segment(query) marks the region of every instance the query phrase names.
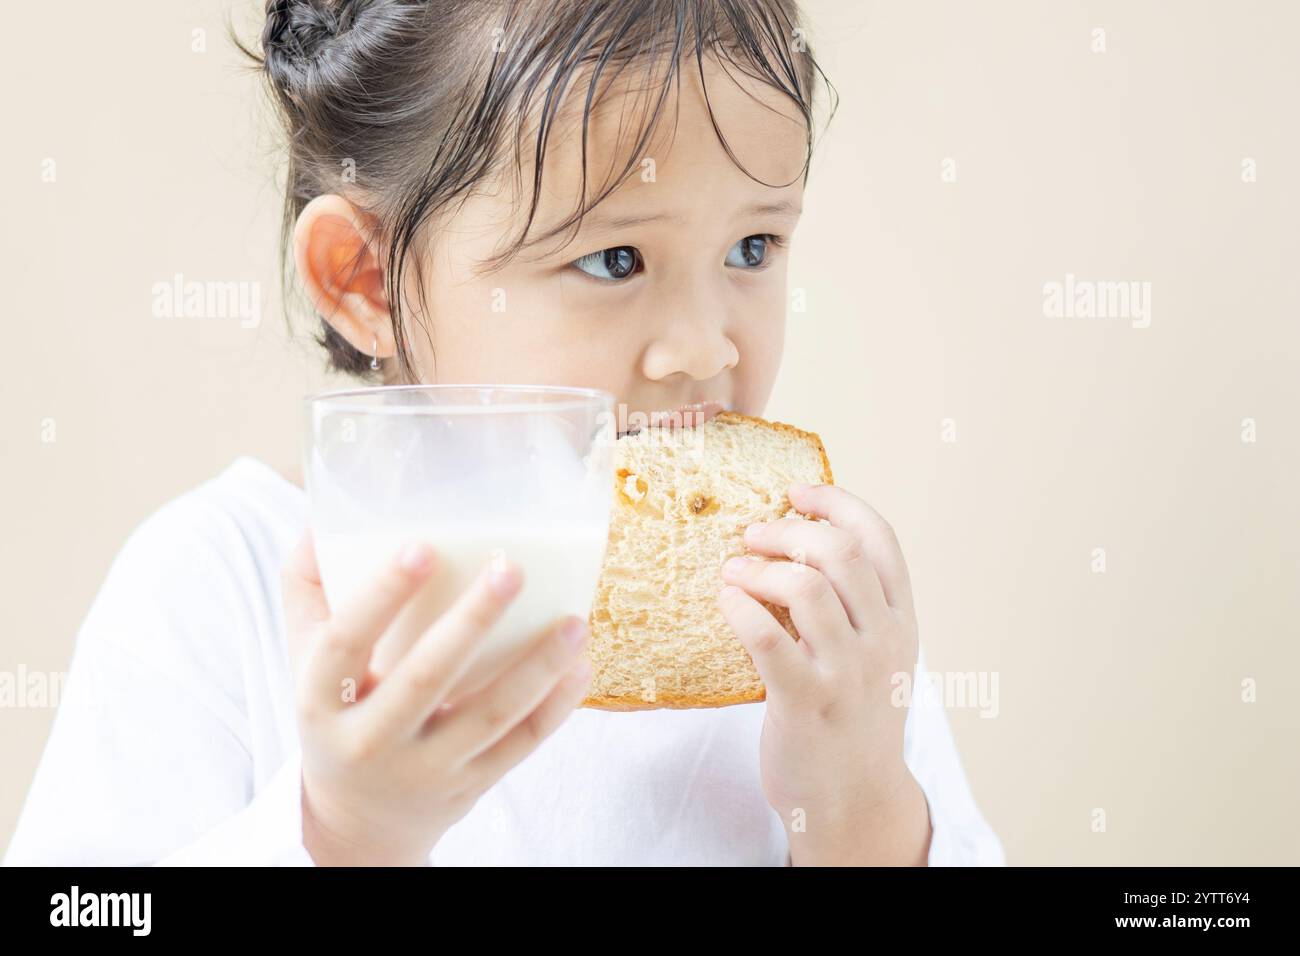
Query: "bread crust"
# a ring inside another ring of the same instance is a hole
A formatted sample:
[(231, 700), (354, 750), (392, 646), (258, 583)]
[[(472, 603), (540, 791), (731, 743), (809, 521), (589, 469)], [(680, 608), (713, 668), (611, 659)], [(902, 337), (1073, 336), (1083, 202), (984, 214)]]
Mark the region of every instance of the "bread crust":
[[(765, 688), (760, 680), (756, 691), (739, 693), (660, 695), (653, 701), (630, 697), (618, 697), (603, 695), (585, 697), (579, 705), (584, 708), (611, 711), (641, 711), (645, 710), (711, 708), (742, 704), (764, 702), (766, 698)], [(834, 484), (830, 462), (819, 435), (782, 422), (772, 421), (731, 411), (721, 411), (709, 421), (721, 424), (747, 424), (764, 427), (792, 435), (815, 447), (821, 459), (822, 467), (822, 484)], [(594, 627), (594, 620), (589, 616), (589, 623)], [(793, 508), (787, 497), (787, 506)]]

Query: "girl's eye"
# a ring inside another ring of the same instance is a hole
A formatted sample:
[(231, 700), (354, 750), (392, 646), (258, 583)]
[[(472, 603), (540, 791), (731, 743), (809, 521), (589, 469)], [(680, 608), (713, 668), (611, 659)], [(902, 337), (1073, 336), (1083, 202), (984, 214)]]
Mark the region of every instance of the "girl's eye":
[[(633, 274), (643, 263), (640, 253), (634, 246), (619, 246), (597, 251), (574, 260), (571, 265), (597, 279), (609, 281), (622, 280)], [(755, 234), (738, 241), (729, 251), (725, 261), (728, 266), (746, 269), (756, 269), (764, 266), (770, 246), (779, 246), (783, 243), (780, 237), (769, 234)]]
[(622, 246), (598, 251), (576, 259), (572, 265), (595, 278), (607, 280), (621, 280), (633, 273), (641, 256), (634, 247)]
[(742, 268), (756, 268), (762, 266), (766, 258), (769, 243), (776, 244), (776, 237), (766, 234), (748, 236), (739, 241), (731, 248), (726, 259), (726, 265)]

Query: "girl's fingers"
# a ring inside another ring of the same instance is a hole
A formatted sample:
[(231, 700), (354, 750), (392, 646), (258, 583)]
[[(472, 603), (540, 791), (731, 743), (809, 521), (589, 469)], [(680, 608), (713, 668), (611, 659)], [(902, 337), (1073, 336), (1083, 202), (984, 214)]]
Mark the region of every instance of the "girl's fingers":
[(433, 562), (432, 549), (424, 542), (414, 542), (397, 555), (363, 587), (352, 593), (326, 623), (314, 631), (314, 643), (307, 649), (303, 692), (316, 698), (329, 709), (339, 710), (357, 696), (343, 694), (346, 681), (352, 681), (352, 687), (359, 690), (364, 686), (374, 645), (403, 607), (427, 578)]
[(822, 522), (798, 517), (790, 517), (751, 526), (746, 531), (744, 539), (746, 545), (760, 554), (786, 558), (816, 568), (827, 578), (839, 597), (854, 629), (868, 634), (876, 632), (892, 620), (881, 581), (860, 540), (853, 533)]
[(287, 630), (289, 634), (304, 634), (311, 628), (327, 620), (329, 616), (329, 608), (323, 593), (314, 548), (314, 541), (311, 529), (309, 525), (296, 545), (286, 558), (281, 570), (281, 581)]
[(590, 670), (584, 658), (561, 679), (539, 705), (497, 742), (466, 765), (464, 773), (486, 789), (531, 753), (544, 740), (559, 727), (582, 701), (590, 689)]
[(724, 563), (721, 574), (725, 582), (742, 588), (751, 595), (789, 609), (791, 618), (800, 636), (815, 657), (827, 659), (833, 658), (857, 638), (841, 601), (825, 576), (813, 566), (786, 561), (737, 556)]
[(891, 526), (866, 502), (838, 486), (822, 484), (790, 487), (788, 495), (793, 506), (802, 513), (827, 519), (832, 525), (854, 534), (860, 541), (871, 563), (879, 576), (888, 604), (894, 608), (912, 613), (912, 596), (908, 570), (897, 538)]
[(493, 680), (480, 690), (457, 699), (451, 711), (433, 717), (438, 751), (466, 762), (491, 747), (537, 707), (574, 666), (588, 635), (587, 623), (580, 618), (570, 616), (558, 622), (540, 635)]
[(434, 563), (434, 554), (430, 545), (421, 541), (413, 541), (391, 558), (385, 570), (375, 575), (367, 586), (353, 593), (349, 601), (333, 613), (333, 624), (348, 632), (371, 635), (374, 643), (388, 629), (401, 609), (428, 577)]
[(503, 560), (493, 559), (483, 568), (470, 585), (397, 662), (363, 703), (374, 732), (386, 736), (414, 734), (444, 699), (471, 663), (483, 637), (502, 615), (522, 585), (522, 574), (518, 566)]
[(812, 665), (807, 653), (765, 607), (738, 587), (728, 586), (719, 593), (718, 602), (721, 612), (750, 655), (772, 698), (795, 699), (810, 687)]

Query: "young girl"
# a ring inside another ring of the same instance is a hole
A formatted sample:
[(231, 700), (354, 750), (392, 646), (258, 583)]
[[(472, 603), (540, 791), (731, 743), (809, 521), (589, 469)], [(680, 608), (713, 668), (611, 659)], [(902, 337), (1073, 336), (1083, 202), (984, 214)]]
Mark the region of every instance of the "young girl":
[[(5, 861), (17, 864), (1002, 864), (1002, 849), (973, 802), (941, 707), (895, 701), (896, 678), (923, 674), (907, 570), (890, 527), (860, 498), (835, 485), (790, 488), (793, 505), (826, 521), (781, 520), (749, 529), (747, 547), (774, 560), (728, 563), (718, 605), (766, 682), (765, 703), (710, 709), (616, 713), (583, 709), (585, 622), (572, 617), (539, 634), (489, 681), (449, 700), (447, 689), (471, 658), (477, 639), (526, 583), (510, 562), (491, 567), (381, 675), (369, 655), (409, 597), (438, 569), (437, 542), (410, 544), (352, 605), (329, 608), (321, 591), (299, 475), (244, 456), (145, 520), (125, 542), (82, 626), (56, 722)], [(271, 0), (258, 58), (288, 127), (286, 241), (333, 367), (373, 383), (492, 382), (589, 386), (612, 392), (624, 413), (727, 408), (761, 416), (781, 360), (788, 242), (799, 215), (812, 140), (815, 66), (791, 0), (555, 0)], [(803, 641), (793, 643), (757, 599), (788, 606)], [(340, 679), (367, 674), (359, 700), (341, 701)]]

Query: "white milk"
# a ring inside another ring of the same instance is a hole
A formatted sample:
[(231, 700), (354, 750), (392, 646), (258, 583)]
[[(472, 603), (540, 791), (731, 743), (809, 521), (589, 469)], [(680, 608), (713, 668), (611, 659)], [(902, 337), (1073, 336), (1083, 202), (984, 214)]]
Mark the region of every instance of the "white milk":
[(536, 634), (569, 613), (586, 619), (592, 605), (607, 542), (607, 527), (604, 523), (559, 522), (544, 527), (491, 529), (471, 526), (424, 532), (413, 527), (409, 532), (380, 531), (340, 532), (317, 531), (315, 545), (323, 588), (332, 612), (365, 590), (373, 577), (413, 539), (427, 540), (436, 552), (430, 579), (397, 619), (390, 633), (377, 645), (372, 667), (380, 678), (390, 672), (409, 646), (463, 593), (498, 548), (522, 571), (522, 586), (496, 625), (484, 636), (475, 657), (458, 686), (476, 688), (481, 678), (491, 678), (493, 669), (506, 661)]

